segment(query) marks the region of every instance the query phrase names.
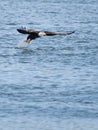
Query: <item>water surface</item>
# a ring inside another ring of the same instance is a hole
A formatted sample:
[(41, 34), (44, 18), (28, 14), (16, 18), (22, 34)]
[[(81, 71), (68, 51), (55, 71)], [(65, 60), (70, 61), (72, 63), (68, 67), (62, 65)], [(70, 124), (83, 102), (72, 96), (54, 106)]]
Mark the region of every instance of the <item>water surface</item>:
[[(20, 1), (6, 0), (1, 2), (0, 7), (0, 15), (1, 13), (0, 22), (0, 129), (3, 130), (34, 130), (89, 130), (98, 130), (98, 63), (98, 38), (97, 34), (98, 30), (98, 0), (90, 0), (86, 1), (78, 0), (73, 1), (71, 0), (54, 0), (50, 1), (40, 0), (32, 1), (34, 0), (22, 0)], [(16, 29), (22, 26), (26, 26), (25, 27), (43, 31), (46, 30), (50, 31), (63, 32), (71, 31), (76, 30), (75, 34), (67, 37), (56, 37), (58, 36), (41, 38), (35, 40), (28, 46), (23, 42), (27, 35), (22, 35), (17, 32)]]

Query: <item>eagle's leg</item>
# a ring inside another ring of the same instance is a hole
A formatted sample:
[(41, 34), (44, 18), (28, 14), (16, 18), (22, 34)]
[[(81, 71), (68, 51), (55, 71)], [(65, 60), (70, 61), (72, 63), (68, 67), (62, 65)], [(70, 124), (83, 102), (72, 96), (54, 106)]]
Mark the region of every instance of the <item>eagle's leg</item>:
[(27, 39), (23, 42), (26, 42), (26, 44), (29, 44), (31, 40), (29, 39)]

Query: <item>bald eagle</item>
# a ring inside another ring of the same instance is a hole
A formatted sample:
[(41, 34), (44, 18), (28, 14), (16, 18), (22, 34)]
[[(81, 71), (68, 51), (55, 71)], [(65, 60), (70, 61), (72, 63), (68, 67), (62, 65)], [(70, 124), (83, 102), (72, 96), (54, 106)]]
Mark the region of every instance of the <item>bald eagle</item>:
[(33, 40), (40, 37), (45, 36), (53, 36), (58, 35), (65, 36), (73, 34), (75, 31), (70, 32), (66, 33), (59, 33), (46, 31), (41, 32), (43, 31), (36, 31), (31, 29), (27, 30), (27, 29), (22, 27), (22, 28), (17, 29), (18, 32), (24, 34), (28, 34), (28, 36), (26, 40), (24, 41), (29, 44), (31, 41), (32, 40)]

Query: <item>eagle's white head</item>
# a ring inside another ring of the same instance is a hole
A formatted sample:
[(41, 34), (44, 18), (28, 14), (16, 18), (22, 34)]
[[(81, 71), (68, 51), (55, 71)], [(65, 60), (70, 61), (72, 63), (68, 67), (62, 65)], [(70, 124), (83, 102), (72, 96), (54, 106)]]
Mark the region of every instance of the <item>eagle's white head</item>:
[(37, 34), (41, 37), (42, 36), (46, 36), (46, 33), (44, 32), (40, 32)]

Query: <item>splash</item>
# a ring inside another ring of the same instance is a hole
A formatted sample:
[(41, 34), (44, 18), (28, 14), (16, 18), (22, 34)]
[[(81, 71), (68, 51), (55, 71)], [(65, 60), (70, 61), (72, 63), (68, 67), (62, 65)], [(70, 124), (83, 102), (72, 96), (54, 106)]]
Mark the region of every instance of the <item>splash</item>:
[(24, 41), (26, 40), (23, 39), (19, 40), (19, 41), (16, 47), (17, 48), (27, 48), (28, 46), (28, 44)]

